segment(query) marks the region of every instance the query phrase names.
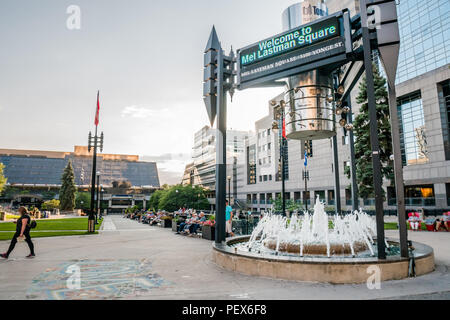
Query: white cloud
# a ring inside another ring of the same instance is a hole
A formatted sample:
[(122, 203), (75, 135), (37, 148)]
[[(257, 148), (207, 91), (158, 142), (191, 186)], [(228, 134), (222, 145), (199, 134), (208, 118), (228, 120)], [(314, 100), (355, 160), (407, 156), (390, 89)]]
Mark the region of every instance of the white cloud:
[(121, 117), (123, 118), (127, 117), (144, 119), (153, 116), (154, 116), (160, 111), (151, 110), (150, 108), (143, 106), (136, 105), (132, 105), (130, 106), (126, 106), (121, 112)]

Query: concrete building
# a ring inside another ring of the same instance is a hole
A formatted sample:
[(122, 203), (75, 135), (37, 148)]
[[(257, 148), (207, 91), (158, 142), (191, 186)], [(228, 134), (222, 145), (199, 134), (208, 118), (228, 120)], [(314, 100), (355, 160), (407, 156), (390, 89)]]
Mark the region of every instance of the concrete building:
[[(216, 157), (216, 138), (217, 130), (206, 126), (195, 133), (192, 155), (193, 162), (187, 165), (183, 177), (182, 184), (198, 185), (210, 190), (207, 194), (213, 210), (215, 206)], [(229, 191), (232, 204), (236, 197), (236, 193), (238, 181), (237, 170), (237, 157), (244, 152), (244, 140), (249, 136), (248, 132), (244, 131), (228, 130), (226, 139), (227, 157), (227, 175), (230, 179), (227, 182), (227, 194)]]
[[(424, 2), (409, 0), (399, 2), (398, 8), (401, 48), (397, 79), (398, 110), (401, 130), (401, 144), (403, 160), (407, 210), (423, 208), (427, 211), (436, 213), (450, 209), (450, 51), (450, 2), (437, 0)], [(262, 132), (270, 132), (273, 119), (273, 109), (269, 106), (269, 114), (255, 123), (256, 134), (249, 137), (245, 144), (245, 153), (239, 157), (238, 174), (238, 199), (256, 212), (271, 207), (272, 199), (281, 194), (281, 182), (275, 178), (279, 173), (278, 161), (279, 155), (279, 140), (275, 133), (262, 138)], [(300, 202), (311, 201), (318, 196), (331, 207), (335, 205), (334, 170), (331, 139), (311, 141), (311, 152), (308, 164), (310, 179), (306, 193), (302, 176), (305, 146), (303, 141), (288, 141), (288, 159), (286, 181), (286, 198)], [(350, 181), (344, 173), (345, 167), (350, 165), (349, 139), (338, 125), (337, 133), (341, 200), (343, 210), (350, 210), (352, 205), (350, 185)], [(359, 12), (359, 1), (350, 0), (342, 1), (333, 0), (326, 2), (330, 13), (346, 8), (350, 9), (352, 16)], [(395, 190), (388, 181), (383, 181), (387, 196), (384, 209), (395, 209)], [(358, 114), (358, 105), (355, 100), (358, 90), (357, 86), (351, 94), (354, 117)], [(358, 205), (373, 210), (374, 199), (360, 199)], [(282, 100), (282, 94), (273, 100)]]
[[(0, 149), (0, 162), (5, 165), (4, 173), (7, 180), (7, 186), (19, 191), (18, 195), (11, 193), (2, 196), (1, 201), (6, 202), (15, 201), (19, 203), (39, 204), (43, 200), (58, 198), (59, 189), (61, 185), (61, 177), (64, 169), (71, 160), (74, 171), (75, 183), (79, 191), (88, 191), (91, 185), (92, 171), (92, 154), (86, 146), (75, 146), (73, 152), (60, 152), (37, 150)], [(108, 203), (110, 209), (119, 210), (135, 204), (145, 206), (145, 202), (149, 199), (151, 193), (160, 187), (158, 172), (156, 163), (139, 161), (139, 156), (135, 155), (103, 154), (99, 153), (97, 159), (97, 169), (100, 174), (100, 183), (104, 191), (102, 195), (104, 201)], [(113, 190), (120, 190), (119, 194)], [(22, 194), (24, 190), (28, 194)], [(119, 188), (120, 183), (123, 187)]]

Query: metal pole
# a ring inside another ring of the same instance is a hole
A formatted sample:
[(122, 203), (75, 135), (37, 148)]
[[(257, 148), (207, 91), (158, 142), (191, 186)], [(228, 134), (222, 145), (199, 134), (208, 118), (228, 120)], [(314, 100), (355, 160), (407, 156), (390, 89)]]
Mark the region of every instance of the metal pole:
[(228, 202), (231, 207), (231, 179), (228, 179)]
[[(349, 141), (350, 149), (351, 181), (352, 203), (352, 210), (354, 211), (359, 209), (358, 188), (356, 177), (356, 165), (355, 154), (354, 139), (354, 135), (353, 130), (349, 130)], [(349, 124), (353, 123), (352, 111), (351, 100), (349, 96), (347, 99), (347, 104), (350, 109), (347, 119)]]
[(367, 95), (369, 116), (370, 132), (370, 136), (372, 156), (373, 176), (376, 215), (377, 233), (378, 259), (386, 259), (385, 246), (384, 219), (383, 208), (382, 185), (383, 182), (381, 172), (380, 154), (378, 137), (377, 114), (375, 98), (374, 79), (373, 75), (370, 36), (368, 26), (367, 5), (366, 0), (361, 0), (361, 18), (364, 60), (367, 88)]
[(97, 174), (97, 181), (96, 196), (97, 202), (96, 219), (95, 224), (98, 224), (98, 219), (100, 208), (100, 199), (99, 195), (100, 181), (100, 175)]
[(308, 208), (308, 202), (310, 199), (310, 197), (306, 198), (307, 193), (308, 195), (307, 184), (307, 180), (308, 180), (307, 178), (308, 174), (306, 170), (306, 168), (305, 166), (304, 177), (303, 176), (305, 183), (305, 207), (307, 212)]
[[(283, 136), (283, 132), (281, 135), (280, 149), (280, 153), (282, 169), (281, 171), (282, 177), (282, 214), (286, 216), (286, 207), (285, 186), (285, 149), (284, 147), (285, 143), (285, 139)], [(284, 109), (282, 109), (281, 116), (282, 125), (284, 122)]]
[(217, 128), (216, 153), (216, 218), (215, 241), (217, 243), (222, 243), (225, 239), (225, 212), (226, 208), (225, 204), (226, 196), (226, 129), (227, 125), (226, 94), (224, 87), (224, 60), (223, 58), (224, 54), (221, 47), (218, 52), (217, 83)]
[(333, 166), (335, 182), (335, 210), (336, 214), (341, 214), (342, 209), (341, 202), (340, 186), (339, 171), (338, 147), (337, 144), (337, 135), (332, 136), (333, 154)]
[(91, 190), (91, 194), (90, 211), (88, 219), (88, 232), (92, 233), (95, 232), (95, 217), (94, 213), (95, 197), (96, 175), (97, 145), (97, 131), (98, 127), (96, 125), (95, 130), (94, 144), (93, 161), (92, 173)]
[(399, 226), (399, 232), (401, 252), (401, 256), (406, 258), (409, 256), (408, 249), (408, 242), (406, 220), (406, 214), (404, 196), (404, 191), (403, 168), (401, 155), (399, 122), (397, 108), (395, 85), (393, 85), (388, 82), (389, 104), (390, 109), (391, 127), (392, 141), (394, 157), (394, 163), (395, 183), (397, 203), (397, 210)]

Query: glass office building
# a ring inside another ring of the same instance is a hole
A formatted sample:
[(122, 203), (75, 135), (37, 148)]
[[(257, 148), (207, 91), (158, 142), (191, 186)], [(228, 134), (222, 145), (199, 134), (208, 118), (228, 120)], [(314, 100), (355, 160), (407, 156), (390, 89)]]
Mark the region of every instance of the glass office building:
[[(55, 152), (0, 149), (0, 162), (5, 165), (4, 173), (9, 185), (36, 186), (51, 186), (53, 187), (61, 185), (61, 177), (64, 169), (71, 160), (74, 169), (75, 181), (77, 186), (88, 186), (91, 184), (92, 170), (92, 155), (87, 151), (87, 147), (82, 147), (76, 146), (74, 152)], [(139, 156), (117, 155), (99, 154), (97, 158), (97, 171), (101, 173), (100, 182), (104, 187), (110, 187), (114, 181), (129, 181), (133, 187), (144, 188), (159, 188), (160, 185), (156, 163), (138, 161)]]
[(450, 1), (446, 0), (434, 0), (430, 1), (414, 0), (400, 1), (398, 8), (398, 15), (401, 43), (397, 79), (397, 83), (403, 82), (447, 64), (450, 63)]

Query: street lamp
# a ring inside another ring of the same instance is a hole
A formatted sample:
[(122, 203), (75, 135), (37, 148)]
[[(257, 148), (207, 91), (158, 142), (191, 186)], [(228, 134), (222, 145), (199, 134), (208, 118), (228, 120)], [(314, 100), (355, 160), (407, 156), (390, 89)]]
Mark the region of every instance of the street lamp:
[[(282, 192), (282, 207), (283, 215), (287, 214), (286, 213), (286, 209), (285, 188), (285, 147), (286, 140), (282, 132), (280, 139), (280, 154), (281, 170)], [(283, 128), (284, 120), (284, 109), (286, 105), (286, 102), (282, 100), (278, 105), (272, 101), (272, 105), (274, 108), (274, 121), (272, 124), (272, 131), (279, 131), (280, 127), (279, 122)]]
[(102, 217), (102, 207), (103, 199), (103, 195), (105, 191), (103, 188), (103, 185), (100, 185), (100, 220)]
[(99, 196), (100, 186), (100, 178), (101, 172), (99, 171), (96, 172), (97, 179), (96, 196), (96, 208), (95, 223), (97, 226), (98, 222), (98, 218), (100, 207), (100, 200)]

